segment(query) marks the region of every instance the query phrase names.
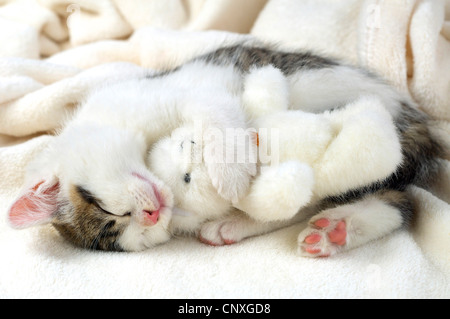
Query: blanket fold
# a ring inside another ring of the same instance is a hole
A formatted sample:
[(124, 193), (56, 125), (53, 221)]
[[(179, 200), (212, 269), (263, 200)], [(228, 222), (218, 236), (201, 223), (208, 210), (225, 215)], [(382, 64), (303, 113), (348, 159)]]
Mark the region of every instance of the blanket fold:
[[(126, 1), (122, 0), (21, 0), (0, 2), (0, 163), (0, 247), (4, 254), (0, 262), (0, 297), (179, 297), (306, 298), (310, 297), (339, 298), (391, 297), (416, 298), (450, 298), (450, 0), (314, 0), (172, 0), (168, 1), (152, 0)], [(174, 239), (168, 244), (146, 252), (122, 255), (79, 250), (65, 243), (50, 226), (15, 232), (6, 223), (6, 212), (22, 184), (27, 163), (54, 138), (51, 132), (63, 126), (82, 98), (102, 85), (177, 66), (195, 56), (225, 45), (254, 41), (276, 43), (280, 48), (310, 50), (335, 57), (369, 69), (385, 77), (390, 83), (409, 96), (434, 120), (432, 132), (441, 138), (446, 151), (441, 173), (429, 190), (413, 187), (408, 190), (415, 201), (418, 212), (414, 225), (368, 245), (330, 259), (312, 260), (295, 255), (296, 238), (304, 223), (263, 236), (250, 239), (235, 246), (210, 248), (191, 240)], [(123, 275), (131, 269), (142, 269), (151, 267), (153, 274)]]

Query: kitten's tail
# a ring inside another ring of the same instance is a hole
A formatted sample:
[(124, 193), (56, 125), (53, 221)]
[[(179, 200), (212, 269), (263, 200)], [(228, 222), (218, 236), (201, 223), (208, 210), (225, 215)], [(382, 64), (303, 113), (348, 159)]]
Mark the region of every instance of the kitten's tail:
[(396, 172), (387, 179), (387, 187), (402, 190), (411, 184), (422, 187), (428, 188), (439, 170), (441, 163), (440, 158), (443, 158), (445, 151), (438, 137), (430, 130), (430, 118), (424, 113), (407, 103), (402, 101), (401, 106), (401, 110), (395, 122), (399, 136), (403, 154), (403, 160)]

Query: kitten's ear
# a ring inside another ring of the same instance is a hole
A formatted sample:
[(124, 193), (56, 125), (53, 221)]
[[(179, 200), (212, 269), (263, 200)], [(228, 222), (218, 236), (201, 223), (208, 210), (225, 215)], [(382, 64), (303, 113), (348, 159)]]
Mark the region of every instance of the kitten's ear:
[(57, 179), (53, 179), (48, 181), (41, 181), (27, 190), (14, 202), (9, 210), (8, 217), (10, 223), (12, 227), (21, 229), (36, 225), (50, 223), (57, 211), (58, 205), (57, 199), (60, 188), (59, 183)]

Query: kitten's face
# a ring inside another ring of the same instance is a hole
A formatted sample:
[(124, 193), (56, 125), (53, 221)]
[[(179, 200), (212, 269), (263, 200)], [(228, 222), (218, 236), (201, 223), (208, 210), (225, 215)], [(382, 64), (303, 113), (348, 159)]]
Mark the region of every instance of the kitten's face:
[(187, 216), (175, 214), (172, 221), (174, 228), (185, 230), (196, 227), (194, 223), (214, 218), (227, 212), (231, 208), (231, 203), (220, 196), (215, 188), (212, 184), (206, 165), (202, 160), (202, 141), (197, 139), (200, 134), (195, 134), (194, 130), (190, 127), (184, 127), (176, 129), (172, 132), (171, 136), (160, 140), (151, 150), (147, 160), (147, 164), (151, 171), (171, 189), (174, 197), (174, 206), (192, 214)]
[[(67, 201), (63, 200), (60, 210), (51, 223), (60, 233), (64, 237), (74, 244), (85, 248), (114, 251), (139, 251), (169, 240), (170, 236), (167, 229), (171, 218), (171, 194), (163, 187), (159, 186), (154, 176), (142, 171), (138, 173), (129, 171), (129, 177), (122, 176), (122, 180), (110, 181), (110, 187), (115, 188), (108, 197), (97, 196), (95, 190), (91, 192), (92, 187), (87, 180), (83, 186), (70, 183)], [(123, 199), (120, 205), (116, 205), (118, 197)]]
[(168, 240), (170, 236), (167, 228), (171, 218), (172, 196), (170, 190), (147, 169), (144, 162), (146, 147), (143, 139), (123, 131), (103, 129), (99, 130), (87, 127), (64, 132), (50, 150), (33, 164), (30, 171), (31, 179), (27, 190), (13, 205), (10, 210), (10, 220), (13, 226), (21, 228), (36, 224), (51, 222), (61, 235), (76, 245), (84, 248), (117, 251), (136, 251), (145, 249)]

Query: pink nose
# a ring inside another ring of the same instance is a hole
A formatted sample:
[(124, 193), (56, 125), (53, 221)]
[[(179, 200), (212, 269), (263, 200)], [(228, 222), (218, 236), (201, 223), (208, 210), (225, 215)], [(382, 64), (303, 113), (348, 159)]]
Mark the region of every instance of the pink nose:
[(153, 211), (143, 210), (144, 216), (145, 219), (150, 222), (150, 225), (153, 225), (157, 223), (159, 218), (159, 210)]

